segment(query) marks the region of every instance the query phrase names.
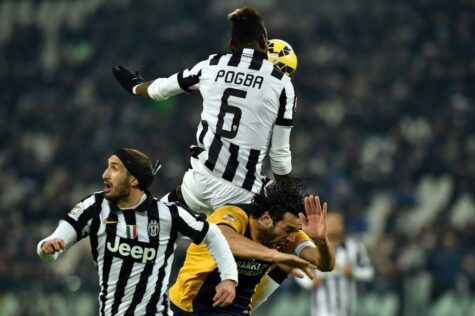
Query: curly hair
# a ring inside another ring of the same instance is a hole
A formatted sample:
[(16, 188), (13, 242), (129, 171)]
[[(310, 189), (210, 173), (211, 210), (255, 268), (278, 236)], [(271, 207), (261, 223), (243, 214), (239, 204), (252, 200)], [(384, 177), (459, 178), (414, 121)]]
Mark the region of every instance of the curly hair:
[(268, 212), (275, 223), (281, 220), (286, 212), (290, 212), (296, 216), (300, 213), (305, 213), (304, 204), (305, 191), (306, 189), (303, 181), (297, 178), (289, 178), (269, 185), (263, 188), (260, 193), (255, 195), (251, 203), (252, 206), (251, 213), (254, 218), (258, 218), (262, 216), (264, 212)]

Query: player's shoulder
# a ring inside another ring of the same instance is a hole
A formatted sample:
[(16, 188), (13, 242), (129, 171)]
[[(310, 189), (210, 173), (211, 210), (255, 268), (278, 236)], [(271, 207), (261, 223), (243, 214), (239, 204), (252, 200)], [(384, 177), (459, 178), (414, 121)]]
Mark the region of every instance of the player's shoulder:
[(93, 193), (92, 193), (82, 198), (78, 204), (79, 204), (84, 207), (86, 207), (90, 206), (94, 204), (99, 204), (103, 201), (104, 197), (105, 191), (98, 191)]
[(244, 215), (247, 217), (249, 217), (251, 213), (251, 205), (249, 204), (240, 203), (237, 203), (233, 204), (229, 204), (222, 206), (215, 210), (220, 210), (223, 212), (230, 211)]
[(104, 191), (99, 191), (88, 195), (83, 198), (76, 204), (73, 207), (68, 213), (68, 216), (73, 217), (73, 218), (78, 217), (82, 214), (88, 209), (91, 209), (91, 207), (96, 206), (98, 212), (99, 212), (101, 208), (100, 206), (104, 198)]
[(284, 86), (289, 84), (292, 85), (292, 82), (290, 77), (288, 76), (283, 72), (274, 66), (268, 59), (264, 60), (263, 65), (261, 71), (262, 72), (266, 73), (267, 77), (277, 84)]
[(202, 61), (203, 64), (207, 66), (215, 66), (219, 65), (220, 61), (228, 56), (227, 58), (229, 58), (229, 56), (227, 55), (231, 55), (232, 54), (222, 53), (215, 53), (210, 55), (209, 55), (207, 59)]

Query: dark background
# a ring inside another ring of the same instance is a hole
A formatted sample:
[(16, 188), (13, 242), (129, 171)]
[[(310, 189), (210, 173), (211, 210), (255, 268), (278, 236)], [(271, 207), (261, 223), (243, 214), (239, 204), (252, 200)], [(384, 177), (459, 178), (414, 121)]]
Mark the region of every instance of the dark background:
[[(163, 167), (153, 185), (153, 193), (160, 197), (179, 183), (188, 163), (188, 146), (193, 144), (202, 104), (199, 93), (178, 96), (161, 103), (142, 100), (126, 94), (113, 79), (110, 67), (120, 64), (139, 70), (146, 79), (167, 76), (193, 65), (213, 53), (226, 52), (229, 35), (228, 12), (246, 4), (256, 6), (262, 13), (271, 38), (281, 38), (291, 43), (300, 60), (294, 83), (299, 100), (291, 142), (294, 174), (305, 178), (310, 190), (329, 202), (330, 209), (343, 212), (349, 233), (361, 235), (368, 247), (376, 272), (375, 280), (361, 288), (359, 306), (361, 315), (443, 315), (446, 308), (453, 315), (473, 315), (475, 286), (475, 116), (474, 112), (475, 62), (475, 2), (467, 0), (368, 1), (304, 1), (170, 1), (33, 1), (0, 1), (0, 315), (87, 315), (96, 311), (97, 279), (87, 244), (81, 244), (56, 263), (47, 266), (36, 257), (36, 243), (53, 230), (58, 220), (86, 195), (102, 189), (101, 175), (109, 155), (116, 147), (135, 147), (162, 161)], [(257, 315), (277, 315), (276, 305), (283, 316), (290, 307), (294, 316), (306, 314), (307, 295), (290, 280)]]

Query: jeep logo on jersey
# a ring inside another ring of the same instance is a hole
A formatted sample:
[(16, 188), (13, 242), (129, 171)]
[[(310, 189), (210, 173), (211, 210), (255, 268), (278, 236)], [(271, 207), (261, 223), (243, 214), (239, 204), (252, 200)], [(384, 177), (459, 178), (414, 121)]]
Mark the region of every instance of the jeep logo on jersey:
[(148, 232), (149, 236), (154, 237), (158, 235), (159, 231), (159, 226), (157, 221), (155, 220), (151, 220), (148, 225)]
[(114, 254), (114, 255), (123, 259), (132, 258), (136, 262), (145, 263), (149, 261), (154, 261), (156, 256), (156, 248), (150, 247), (148, 243), (139, 242), (137, 241), (120, 238), (119, 236), (115, 236), (114, 245), (107, 241), (107, 249)]

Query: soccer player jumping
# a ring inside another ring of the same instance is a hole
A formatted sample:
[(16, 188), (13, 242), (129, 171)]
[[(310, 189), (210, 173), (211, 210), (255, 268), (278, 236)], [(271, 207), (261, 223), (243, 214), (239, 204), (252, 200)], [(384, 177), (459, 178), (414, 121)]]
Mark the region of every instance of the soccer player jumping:
[(129, 93), (159, 101), (184, 92), (189, 93), (198, 89), (203, 97), (203, 107), (196, 137), (196, 145), (191, 147), (191, 167), (185, 174), (181, 185), (164, 198), (170, 201), (179, 200), (194, 210), (208, 213), (220, 206), (231, 203), (249, 203), (255, 193), (259, 193), (265, 181), (261, 173), (262, 163), (267, 154), (276, 180), (286, 177), (291, 173), (291, 155), (289, 141), (295, 104), (295, 94), (291, 79), (272, 65), (267, 59), (267, 32), (259, 12), (252, 8), (245, 7), (232, 12), (228, 18), (232, 25), (232, 34), (229, 44), (230, 54), (215, 54), (193, 66), (168, 77), (145, 82), (143, 78), (121, 66), (113, 69), (113, 74), (122, 87)]

